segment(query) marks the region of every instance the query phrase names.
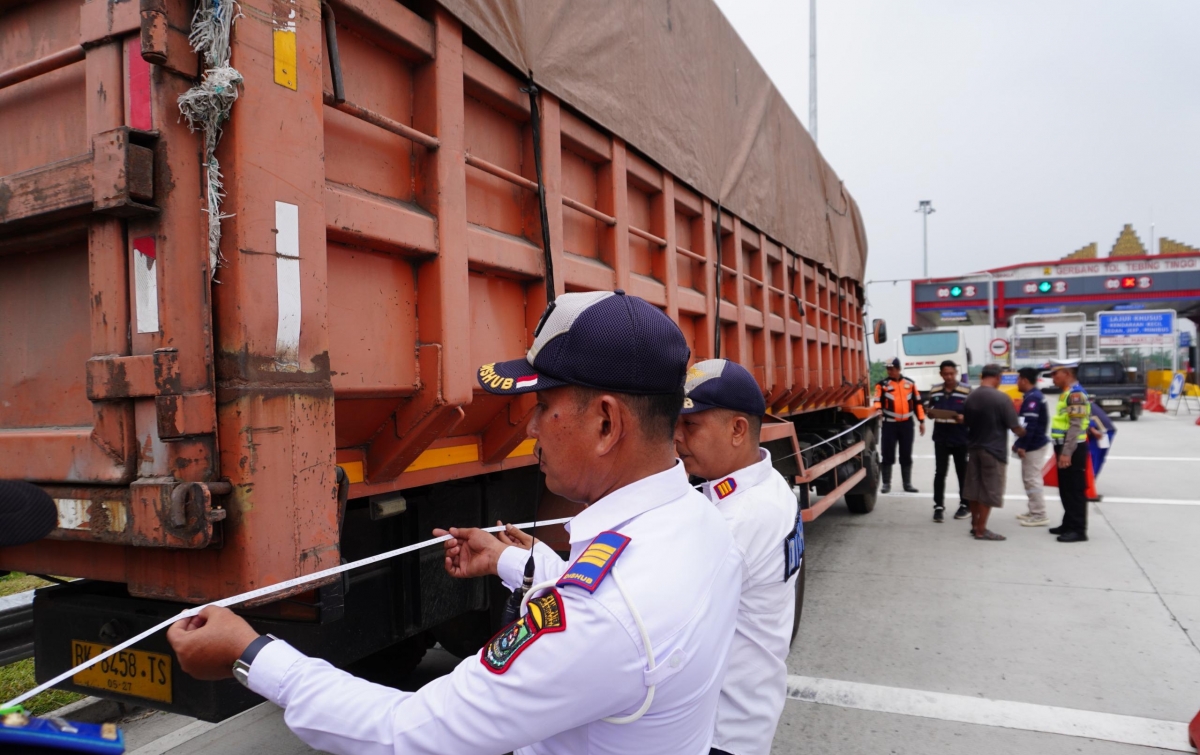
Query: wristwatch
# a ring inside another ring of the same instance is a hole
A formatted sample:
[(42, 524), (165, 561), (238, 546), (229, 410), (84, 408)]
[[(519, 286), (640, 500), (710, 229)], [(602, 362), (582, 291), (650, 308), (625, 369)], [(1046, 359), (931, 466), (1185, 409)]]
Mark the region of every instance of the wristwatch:
[(277, 638), (270, 634), (260, 636), (250, 643), (233, 665), (232, 672), (233, 676), (239, 683), (248, 688), (250, 668), (255, 658), (262, 649)]

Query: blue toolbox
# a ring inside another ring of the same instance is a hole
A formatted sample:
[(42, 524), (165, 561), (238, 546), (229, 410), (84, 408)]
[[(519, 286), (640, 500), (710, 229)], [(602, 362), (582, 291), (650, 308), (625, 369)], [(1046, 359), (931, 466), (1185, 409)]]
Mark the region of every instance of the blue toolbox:
[(31, 755), (56, 751), (91, 753), (102, 755), (121, 755), (125, 750), (123, 734), (114, 723), (98, 724), (73, 722), (57, 717), (38, 717), (30, 715), (23, 707), (0, 709), (0, 750), (7, 754), (27, 753)]

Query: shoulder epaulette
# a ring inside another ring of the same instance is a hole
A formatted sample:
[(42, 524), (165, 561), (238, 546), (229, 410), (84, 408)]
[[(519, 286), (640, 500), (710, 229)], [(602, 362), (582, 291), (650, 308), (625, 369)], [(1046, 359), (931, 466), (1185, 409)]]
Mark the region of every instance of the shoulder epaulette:
[(617, 532), (607, 531), (597, 536), (557, 583), (558, 587), (577, 586), (593, 594), (632, 539)]
[(971, 389), (961, 383), (956, 386), (955, 391), (961, 393), (965, 394), (969, 394)]

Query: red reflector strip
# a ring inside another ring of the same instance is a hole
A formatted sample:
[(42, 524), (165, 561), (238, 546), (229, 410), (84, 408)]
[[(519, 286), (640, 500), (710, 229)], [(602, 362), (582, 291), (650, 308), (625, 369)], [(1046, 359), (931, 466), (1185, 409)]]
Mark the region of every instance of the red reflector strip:
[(126, 41), (126, 57), (128, 69), (129, 108), (128, 125), (132, 128), (148, 131), (153, 129), (150, 96), (150, 64), (142, 57), (140, 36), (134, 35)]

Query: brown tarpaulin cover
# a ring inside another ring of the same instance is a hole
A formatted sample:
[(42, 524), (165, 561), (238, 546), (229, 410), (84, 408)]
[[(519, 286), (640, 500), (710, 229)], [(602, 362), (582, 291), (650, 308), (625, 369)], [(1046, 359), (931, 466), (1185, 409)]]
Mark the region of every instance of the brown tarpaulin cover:
[(843, 275), (862, 281), (866, 258), (866, 239), (857, 205), (744, 43), (711, 0), (439, 0), (443, 5), (519, 70), (532, 73), (534, 82), (626, 141), (699, 192), (721, 204), (783, 245)]

